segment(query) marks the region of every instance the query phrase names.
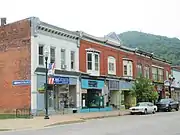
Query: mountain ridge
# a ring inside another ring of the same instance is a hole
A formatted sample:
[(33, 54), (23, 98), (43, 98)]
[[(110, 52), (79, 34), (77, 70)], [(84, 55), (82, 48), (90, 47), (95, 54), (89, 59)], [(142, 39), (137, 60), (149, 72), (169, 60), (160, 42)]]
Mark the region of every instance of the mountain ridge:
[(176, 37), (172, 38), (166, 36), (156, 35), (148, 33), (141, 32), (135, 31), (128, 31), (118, 34), (118, 35), (121, 40), (122, 44), (125, 46), (133, 48), (138, 48), (149, 52), (153, 52), (156, 55), (161, 58), (166, 59), (171, 62), (172, 62), (173, 65), (180, 65), (180, 40), (177, 38)]

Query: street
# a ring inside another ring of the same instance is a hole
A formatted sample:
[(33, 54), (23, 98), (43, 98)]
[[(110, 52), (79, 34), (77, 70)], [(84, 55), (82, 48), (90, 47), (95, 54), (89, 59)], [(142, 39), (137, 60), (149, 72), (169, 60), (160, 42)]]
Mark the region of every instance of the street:
[(116, 117), (100, 119), (92, 120), (82, 123), (66, 125), (61, 125), (54, 127), (49, 127), (44, 129), (38, 130), (21, 131), (11, 132), (13, 131), (7, 132), (0, 132), (0, 135), (33, 135), (31, 134), (38, 135), (180, 135), (180, 113), (179, 111), (177, 112), (163, 112), (154, 114), (144, 115), (131, 115)]

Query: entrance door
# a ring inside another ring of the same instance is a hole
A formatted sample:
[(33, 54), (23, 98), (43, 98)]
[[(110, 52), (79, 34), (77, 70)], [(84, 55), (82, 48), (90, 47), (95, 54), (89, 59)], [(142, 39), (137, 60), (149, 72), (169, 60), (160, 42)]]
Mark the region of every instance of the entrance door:
[(53, 108), (54, 110), (54, 92), (52, 91), (48, 91), (48, 108), (52, 110)]

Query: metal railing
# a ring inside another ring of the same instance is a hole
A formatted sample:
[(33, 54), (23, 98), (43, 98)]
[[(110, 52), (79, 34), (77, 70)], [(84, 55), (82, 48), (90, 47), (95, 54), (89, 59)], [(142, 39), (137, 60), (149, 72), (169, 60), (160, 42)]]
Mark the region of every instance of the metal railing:
[(32, 118), (31, 111), (31, 109), (29, 108), (17, 108), (15, 114), (17, 118)]

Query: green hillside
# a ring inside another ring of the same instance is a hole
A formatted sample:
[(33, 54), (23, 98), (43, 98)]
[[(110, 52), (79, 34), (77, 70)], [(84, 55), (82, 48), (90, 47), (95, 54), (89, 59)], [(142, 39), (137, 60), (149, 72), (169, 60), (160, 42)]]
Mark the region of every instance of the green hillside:
[(177, 38), (170, 38), (163, 36), (156, 35), (144, 33), (142, 32), (133, 31), (129, 31), (127, 32), (126, 32), (119, 34), (121, 40), (123, 44), (129, 47), (142, 49), (149, 52), (153, 52), (153, 53), (161, 58), (164, 58), (172, 62), (173, 65), (180, 65), (180, 40)]

